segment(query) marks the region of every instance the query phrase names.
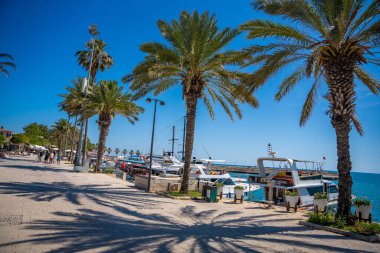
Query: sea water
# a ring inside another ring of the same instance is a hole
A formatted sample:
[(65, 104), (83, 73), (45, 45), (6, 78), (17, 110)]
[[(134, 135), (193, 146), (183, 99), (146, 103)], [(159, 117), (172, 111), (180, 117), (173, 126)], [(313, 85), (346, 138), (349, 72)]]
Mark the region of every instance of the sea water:
[[(372, 217), (374, 221), (380, 221), (380, 174), (355, 172), (351, 173), (353, 179), (352, 194), (357, 197), (367, 197), (372, 203)], [(264, 200), (264, 193), (262, 188), (253, 192), (253, 200)], [(249, 174), (235, 173), (230, 173), (231, 177), (242, 178), (248, 178)], [(336, 183), (338, 181), (333, 181)]]

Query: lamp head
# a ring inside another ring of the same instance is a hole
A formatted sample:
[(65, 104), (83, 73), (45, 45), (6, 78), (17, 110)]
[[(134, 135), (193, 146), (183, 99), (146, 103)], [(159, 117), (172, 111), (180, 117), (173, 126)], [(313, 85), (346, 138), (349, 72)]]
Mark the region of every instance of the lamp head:
[(165, 102), (164, 101), (160, 101), (160, 105), (163, 106), (165, 105)]
[(150, 103), (152, 101), (149, 97), (148, 99), (147, 97), (146, 102)]
[(89, 26), (89, 33), (94, 36), (100, 35), (99, 34), (98, 29), (96, 24)]

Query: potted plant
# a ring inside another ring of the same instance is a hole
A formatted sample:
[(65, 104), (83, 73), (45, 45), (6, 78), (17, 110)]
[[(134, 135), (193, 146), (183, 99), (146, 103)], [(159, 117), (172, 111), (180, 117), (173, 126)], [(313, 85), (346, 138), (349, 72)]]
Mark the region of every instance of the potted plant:
[(289, 209), (290, 208), (294, 208), (296, 209), (298, 203), (299, 197), (298, 193), (295, 191), (287, 191), (285, 192), (286, 198), (286, 204), (288, 211)]
[(243, 186), (238, 186), (240, 185), (234, 187), (234, 202), (236, 202), (236, 200), (240, 200), (241, 204), (243, 202), (244, 188)]
[(355, 199), (354, 198), (353, 204), (355, 205), (356, 209), (356, 215), (361, 219), (369, 220), (370, 219), (371, 209), (371, 202), (367, 197), (361, 198), (363, 197), (359, 197)]
[(217, 188), (217, 196), (220, 196), (220, 199), (224, 198), (223, 197), (223, 190), (224, 184), (219, 182), (216, 182), (215, 185)]
[(318, 192), (314, 194), (314, 209), (316, 212), (321, 211), (325, 211), (328, 203), (327, 193), (326, 192), (324, 193)]

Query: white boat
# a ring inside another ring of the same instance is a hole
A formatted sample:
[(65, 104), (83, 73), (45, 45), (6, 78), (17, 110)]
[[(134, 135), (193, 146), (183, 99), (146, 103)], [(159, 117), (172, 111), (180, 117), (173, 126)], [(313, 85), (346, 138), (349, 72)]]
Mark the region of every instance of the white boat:
[(224, 184), (223, 189), (223, 195), (230, 197), (234, 197), (235, 186), (241, 186), (245, 189), (243, 191), (245, 196), (248, 196), (248, 193), (260, 189), (259, 185), (248, 184), (246, 180), (239, 178), (232, 178), (229, 173), (222, 170), (216, 170), (211, 168), (211, 166), (205, 166), (202, 164), (192, 164), (190, 168), (190, 178), (193, 178), (203, 183), (214, 183), (216, 182)]
[[(324, 162), (320, 162), (300, 160), (284, 158), (267, 157), (265, 158), (257, 158), (257, 164), (259, 171), (259, 176), (251, 176), (251, 180), (256, 184), (264, 187), (264, 193), (266, 201), (272, 201), (276, 204), (284, 204), (286, 191), (297, 191), (300, 197), (300, 206), (308, 206), (313, 205), (314, 198), (314, 194), (318, 192), (327, 193), (329, 203), (332, 204), (338, 199), (338, 189), (336, 184), (331, 181), (323, 179), (323, 168)], [(267, 166), (264, 165), (266, 161)]]

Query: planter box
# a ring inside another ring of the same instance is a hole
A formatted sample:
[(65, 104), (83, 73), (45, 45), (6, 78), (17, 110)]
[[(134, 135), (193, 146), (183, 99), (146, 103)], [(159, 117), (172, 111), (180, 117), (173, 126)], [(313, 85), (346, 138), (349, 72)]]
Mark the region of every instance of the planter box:
[(236, 199), (241, 199), (241, 197), (242, 197), (244, 193), (243, 189), (234, 189), (234, 193), (236, 197)]
[(325, 226), (308, 222), (304, 221), (299, 221), (299, 224), (302, 225), (316, 229), (328, 231), (334, 233), (340, 234), (346, 236), (351, 237), (355, 239), (369, 242), (373, 243), (378, 242), (380, 242), (380, 236), (379, 234), (373, 235), (364, 235), (355, 233), (348, 231), (343, 230), (327, 226)]
[(325, 211), (325, 207), (327, 206), (328, 202), (328, 200), (326, 199), (314, 199), (314, 207), (316, 211)]
[(286, 202), (289, 203), (289, 207), (291, 208), (295, 208), (298, 202), (299, 198), (299, 196), (294, 196), (286, 195)]
[(223, 187), (217, 187), (217, 196), (221, 197), (219, 198), (222, 199), (223, 197)]
[(359, 213), (361, 213), (361, 219), (368, 220), (370, 216), (372, 206), (371, 205), (367, 206), (363, 206), (364, 205), (360, 206), (355, 206), (355, 210), (357, 217), (359, 217)]

